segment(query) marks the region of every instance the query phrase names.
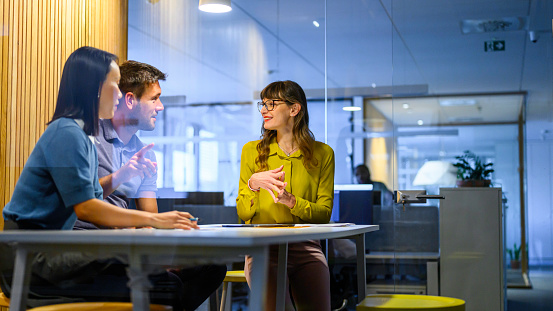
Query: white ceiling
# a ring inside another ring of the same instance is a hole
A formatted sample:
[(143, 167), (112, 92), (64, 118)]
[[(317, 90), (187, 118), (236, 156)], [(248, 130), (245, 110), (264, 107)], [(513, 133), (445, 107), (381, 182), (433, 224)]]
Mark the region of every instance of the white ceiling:
[[(233, 0), (233, 11), (225, 14), (211, 14), (198, 11), (197, 0), (161, 0), (154, 4), (145, 0), (129, 1), (129, 58), (153, 64), (170, 75), (162, 85), (164, 95), (185, 95), (187, 103), (241, 102), (254, 100), (254, 94), (271, 81), (289, 79), (297, 81), (307, 90), (325, 88), (325, 72), (328, 87), (337, 90), (360, 89), (393, 90), (408, 85), (424, 85), (428, 95), (512, 92), (528, 92), (527, 119), (537, 121), (553, 121), (553, 43), (552, 36), (553, 0), (326, 0), (326, 38), (325, 33), (325, 0)], [(485, 120), (496, 121), (510, 118), (520, 110), (521, 99), (495, 101), (480, 97), (480, 104), (471, 107), (443, 108), (434, 113), (432, 122), (440, 123), (458, 117), (468, 109), (479, 109)], [(527, 17), (529, 26), (527, 30), (473, 34), (462, 34), (460, 22), (465, 19), (497, 19), (504, 17)], [(505, 51), (484, 52), (484, 41), (505, 40)], [(438, 103), (424, 98), (410, 101), (434, 109)], [(528, 30), (537, 32), (539, 39), (534, 43), (529, 40)], [(319, 29), (313, 25), (314, 19), (320, 23)], [(385, 101), (380, 101), (379, 105), (390, 105)]]

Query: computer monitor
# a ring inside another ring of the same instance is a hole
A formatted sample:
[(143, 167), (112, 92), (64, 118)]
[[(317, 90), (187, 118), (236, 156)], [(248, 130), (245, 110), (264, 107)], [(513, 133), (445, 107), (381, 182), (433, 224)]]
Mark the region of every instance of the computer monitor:
[(349, 184), (347, 185), (334, 185), (334, 200), (331, 220), (335, 222), (346, 223), (354, 223), (360, 225), (370, 225), (374, 224), (373, 217), (373, 184)]

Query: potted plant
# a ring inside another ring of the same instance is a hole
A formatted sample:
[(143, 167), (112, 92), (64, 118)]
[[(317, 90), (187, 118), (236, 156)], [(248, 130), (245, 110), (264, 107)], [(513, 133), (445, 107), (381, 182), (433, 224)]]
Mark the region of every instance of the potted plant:
[(491, 183), (490, 177), (492, 172), (494, 172), (493, 163), (485, 163), (477, 156), (473, 153), (467, 150), (460, 156), (455, 156), (457, 162), (453, 164), (457, 169), (457, 186), (462, 187), (489, 187)]
[(510, 259), (510, 265), (511, 269), (520, 269), (521, 262), (520, 261), (520, 254), (521, 248), (519, 245), (518, 248), (515, 242), (513, 249), (507, 249)]

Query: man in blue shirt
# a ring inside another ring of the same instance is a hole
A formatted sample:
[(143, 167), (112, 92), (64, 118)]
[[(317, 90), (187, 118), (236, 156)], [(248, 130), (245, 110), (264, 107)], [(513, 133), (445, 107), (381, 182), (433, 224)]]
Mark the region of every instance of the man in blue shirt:
[[(121, 78), (119, 84), (119, 88), (123, 94), (113, 118), (100, 120), (99, 134), (93, 138), (98, 154), (98, 174), (105, 201), (123, 208), (129, 208), (130, 201), (134, 199), (137, 209), (154, 213), (158, 212), (156, 196), (157, 186), (157, 171), (156, 156), (152, 149), (154, 144), (145, 145), (136, 135), (137, 130), (154, 131), (157, 114), (165, 108), (160, 100), (161, 92), (159, 80), (166, 80), (166, 75), (153, 66), (135, 61), (128, 61), (120, 65)], [(209, 265), (183, 269), (170, 269), (168, 274), (175, 277), (171, 280), (161, 278), (158, 285), (156, 276), (149, 278), (154, 286), (152, 291), (160, 290), (158, 296), (170, 291), (180, 300), (185, 310), (194, 310), (213, 292), (219, 287), (226, 274), (226, 265)], [(78, 220), (73, 229), (98, 229), (93, 224)]]
[(157, 114), (165, 108), (160, 100), (161, 92), (159, 80), (166, 80), (166, 75), (153, 66), (133, 61), (128, 61), (120, 66), (122, 76), (119, 85), (123, 95), (112, 120), (101, 120), (100, 133), (96, 138), (95, 142), (99, 155), (99, 178), (107, 201), (127, 209), (131, 199), (135, 199), (136, 205), (138, 209), (151, 212), (158, 212), (156, 198), (157, 184), (156, 157), (152, 150), (153, 144), (145, 146), (136, 135), (137, 130), (154, 131)]
[[(99, 165), (98, 170), (99, 180), (104, 192), (104, 200), (110, 203), (123, 208), (129, 208), (131, 200), (135, 200), (136, 207), (140, 210), (157, 213), (158, 209), (156, 200), (157, 182), (157, 171), (156, 156), (152, 149), (154, 144), (145, 145), (136, 135), (138, 130), (152, 131), (155, 127), (156, 117), (164, 108), (160, 99), (161, 91), (159, 80), (166, 80), (166, 75), (156, 68), (150, 65), (134, 61), (127, 61), (120, 66), (121, 76), (119, 86), (123, 94), (113, 118), (100, 120), (99, 133), (94, 139), (98, 154)], [(74, 229), (97, 229), (94, 225), (80, 221), (78, 221)]]

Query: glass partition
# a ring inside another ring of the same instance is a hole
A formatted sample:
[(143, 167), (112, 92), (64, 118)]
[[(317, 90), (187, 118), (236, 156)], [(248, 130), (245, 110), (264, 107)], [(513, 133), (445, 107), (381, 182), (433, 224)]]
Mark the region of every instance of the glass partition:
[[(395, 290), (426, 290), (426, 294), (455, 295), (466, 300), (468, 309), (487, 304), (488, 309), (506, 309), (507, 297), (506, 285), (520, 279), (521, 269), (508, 267), (508, 249), (524, 240), (525, 230), (521, 225), (525, 204), (523, 190), (524, 128), (527, 96), (521, 89), (520, 67), (524, 67), (524, 53), (518, 53), (526, 44), (526, 32), (510, 23), (511, 29), (487, 27), (488, 23), (500, 23), (508, 16), (522, 12), (512, 2), (510, 6), (489, 1), (474, 3), (439, 3), (428, 1), (391, 1), (389, 11), (393, 22), (393, 84), (395, 89), (411, 85), (423, 85), (427, 90), (422, 94), (403, 94), (395, 92), (391, 98), (369, 100), (368, 105), (390, 123), (393, 129), (393, 147), (389, 154), (394, 159), (392, 165), (394, 190), (403, 191), (415, 190), (426, 195), (439, 196), (444, 193), (465, 193), (460, 201), (452, 201), (445, 196), (439, 199), (427, 199), (422, 203), (409, 202), (394, 209)], [(500, 189), (501, 197), (477, 211), (478, 219), (490, 218), (500, 221), (480, 225), (478, 220), (463, 220), (472, 208), (487, 200), (479, 196), (483, 188), (465, 188), (457, 181), (463, 172), (452, 164), (461, 164), (459, 157), (469, 154), (468, 163), (474, 168), (477, 160), (495, 170), (488, 175), (478, 171), (465, 173), (464, 178), (469, 178), (489, 179), (492, 187)], [(494, 295), (481, 296), (473, 291), (478, 285), (470, 280), (494, 278), (493, 286), (481, 290), (494, 291)], [(493, 49), (493, 44), (509, 43), (509, 50)], [(489, 253), (494, 251), (497, 261), (485, 263)], [(461, 271), (455, 280), (451, 279), (451, 269)], [(488, 242), (493, 245), (493, 249), (481, 249)], [(446, 246), (454, 247), (454, 253), (445, 252)], [(426, 288), (418, 287), (426, 279)], [(453, 206), (462, 207), (451, 212)], [(439, 268), (432, 262), (439, 261)], [(454, 226), (444, 226), (453, 222)]]
[[(260, 138), (262, 119), (255, 105), (262, 89), (272, 81), (293, 79), (303, 87), (308, 97), (311, 129), (317, 140), (327, 143), (335, 152), (335, 185), (346, 185), (367, 182), (372, 183), (371, 222), (380, 225), (380, 231), (367, 235), (367, 293), (394, 293), (439, 294), (438, 265), (440, 258), (440, 199), (430, 199), (423, 203), (397, 204), (391, 192), (397, 190), (424, 190), (429, 195), (440, 195), (440, 188), (457, 187), (457, 170), (453, 165), (468, 149), (484, 163), (493, 163), (492, 186), (502, 189), (505, 249), (522, 240), (521, 212), (524, 208), (522, 161), (526, 94), (518, 84), (509, 82), (507, 76), (519, 74), (521, 63), (505, 65), (504, 54), (487, 54), (485, 42), (503, 39), (516, 49), (521, 40), (521, 32), (504, 32), (494, 35), (467, 32), (463, 27), (474, 8), (459, 2), (445, 4), (433, 1), (233, 0), (231, 13), (212, 14), (199, 11), (196, 1), (129, 1), (129, 45), (128, 58), (152, 64), (168, 74), (168, 80), (161, 83), (164, 111), (159, 114), (155, 131), (139, 133), (144, 142), (154, 142), (158, 163), (159, 199), (184, 199), (165, 207), (183, 209), (199, 216), (205, 224), (237, 219), (235, 201), (237, 195), (242, 145)], [(346, 245), (333, 245), (329, 257), (334, 280), (333, 304), (346, 298), (346, 308), (354, 310), (356, 300)], [(483, 16), (494, 15), (504, 7), (498, 2), (484, 1), (480, 10)], [(359, 177), (358, 165), (365, 165), (370, 171), (370, 181)], [(190, 193), (204, 193), (218, 199), (191, 199)], [(469, 63), (476, 63), (483, 70), (467, 69)], [(516, 4), (510, 10), (517, 12)]]
[[(324, 89), (325, 66), (324, 9), (324, 3), (319, 1), (311, 2), (300, 11), (294, 1), (239, 1), (233, 3), (233, 10), (227, 14), (215, 14), (199, 11), (197, 3), (190, 1), (165, 1), (155, 2), (140, 1), (129, 3), (129, 49), (128, 58), (150, 63), (168, 74), (168, 79), (162, 83), (162, 101), (166, 107), (158, 118), (156, 131), (140, 133), (141, 137), (156, 143), (155, 150), (159, 160), (158, 187), (172, 190), (159, 192), (172, 195), (176, 192), (223, 192), (225, 206), (234, 206), (238, 187), (241, 148), (245, 143), (260, 138), (262, 119), (255, 104), (259, 99), (259, 92), (270, 82), (278, 80), (295, 80), (305, 89)], [(314, 130), (317, 140), (325, 141), (324, 96), (322, 102), (314, 103), (312, 107)], [(302, 31), (297, 31), (298, 21), (305, 21)], [(318, 19), (324, 27), (316, 27), (312, 24)]]

